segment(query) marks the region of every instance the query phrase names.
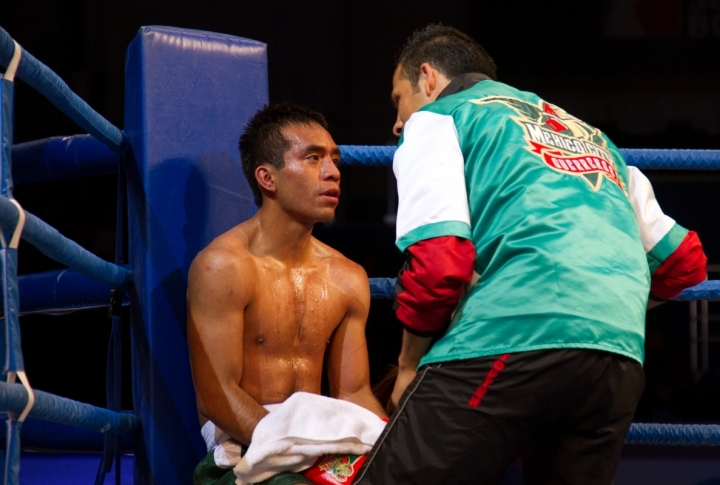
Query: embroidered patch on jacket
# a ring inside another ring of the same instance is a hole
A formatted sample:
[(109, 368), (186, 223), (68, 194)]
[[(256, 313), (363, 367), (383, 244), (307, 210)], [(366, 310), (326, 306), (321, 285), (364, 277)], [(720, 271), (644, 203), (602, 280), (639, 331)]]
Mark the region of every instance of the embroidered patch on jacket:
[(527, 143), (527, 150), (540, 158), (547, 166), (556, 171), (581, 177), (587, 182), (594, 191), (598, 191), (606, 178), (616, 185), (627, 195), (625, 185), (618, 175), (616, 165), (607, 148), (607, 142), (599, 130), (570, 115), (560, 108), (549, 104), (541, 100), (534, 104), (512, 97), (493, 96), (469, 101), (475, 104), (482, 105), (492, 103), (500, 103), (514, 110), (520, 116), (510, 116), (524, 130)]

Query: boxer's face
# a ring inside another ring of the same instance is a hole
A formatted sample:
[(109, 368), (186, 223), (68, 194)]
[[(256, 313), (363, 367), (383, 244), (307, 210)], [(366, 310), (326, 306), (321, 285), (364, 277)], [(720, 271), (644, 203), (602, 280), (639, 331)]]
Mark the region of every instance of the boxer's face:
[(430, 102), (423, 89), (417, 89), (421, 86), (414, 88), (402, 69), (402, 64), (396, 68), (393, 78), (393, 89), (391, 95), (391, 99), (397, 110), (397, 118), (393, 128), (393, 133), (398, 137), (401, 135), (404, 125), (411, 115)]
[(313, 123), (309, 125), (298, 124), (290, 125), (280, 130), (291, 145), (284, 158), (285, 164), (282, 169), (274, 171), (274, 178), (276, 190), (275, 194), (281, 207), (295, 218), (310, 223), (331, 221), (334, 217), (340, 194), (340, 174), (338, 167), (340, 160), (340, 151), (328, 132), (318, 124)]

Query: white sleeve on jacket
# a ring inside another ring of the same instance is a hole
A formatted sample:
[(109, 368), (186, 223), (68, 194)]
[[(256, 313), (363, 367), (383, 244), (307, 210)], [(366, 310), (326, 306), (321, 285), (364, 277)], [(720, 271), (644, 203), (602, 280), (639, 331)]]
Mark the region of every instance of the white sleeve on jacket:
[(647, 177), (638, 169), (632, 166), (628, 166), (629, 180), (629, 190), (630, 198), (639, 226), (641, 239), (646, 253), (651, 251), (671, 230), (676, 223), (674, 220), (663, 213), (655, 197), (653, 189)]
[(421, 110), (413, 114), (404, 126), (402, 143), (394, 156), (393, 169), (398, 182), (399, 203), (396, 226), (397, 245), (403, 250), (421, 239), (452, 235), (470, 238), (470, 215), (465, 180), (465, 164), (453, 118), (449, 116)]

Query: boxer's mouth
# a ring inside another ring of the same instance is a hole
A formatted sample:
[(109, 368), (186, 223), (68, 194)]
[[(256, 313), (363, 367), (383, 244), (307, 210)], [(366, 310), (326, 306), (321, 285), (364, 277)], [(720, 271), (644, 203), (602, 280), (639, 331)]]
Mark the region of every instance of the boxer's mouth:
[(321, 193), (321, 196), (335, 202), (338, 202), (340, 194), (340, 190), (336, 188), (331, 188)]

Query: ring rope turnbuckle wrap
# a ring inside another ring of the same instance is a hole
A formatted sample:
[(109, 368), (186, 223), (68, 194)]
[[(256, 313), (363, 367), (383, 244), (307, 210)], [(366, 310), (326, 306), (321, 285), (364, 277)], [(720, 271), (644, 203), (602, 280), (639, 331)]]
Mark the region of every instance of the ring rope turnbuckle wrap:
[(17, 42), (13, 40), (15, 48), (13, 56), (8, 66), (4, 75), (4, 79), (8, 80), (10, 82), (14, 82), (14, 80), (20, 60), (22, 56), (22, 50), (20, 46)]

